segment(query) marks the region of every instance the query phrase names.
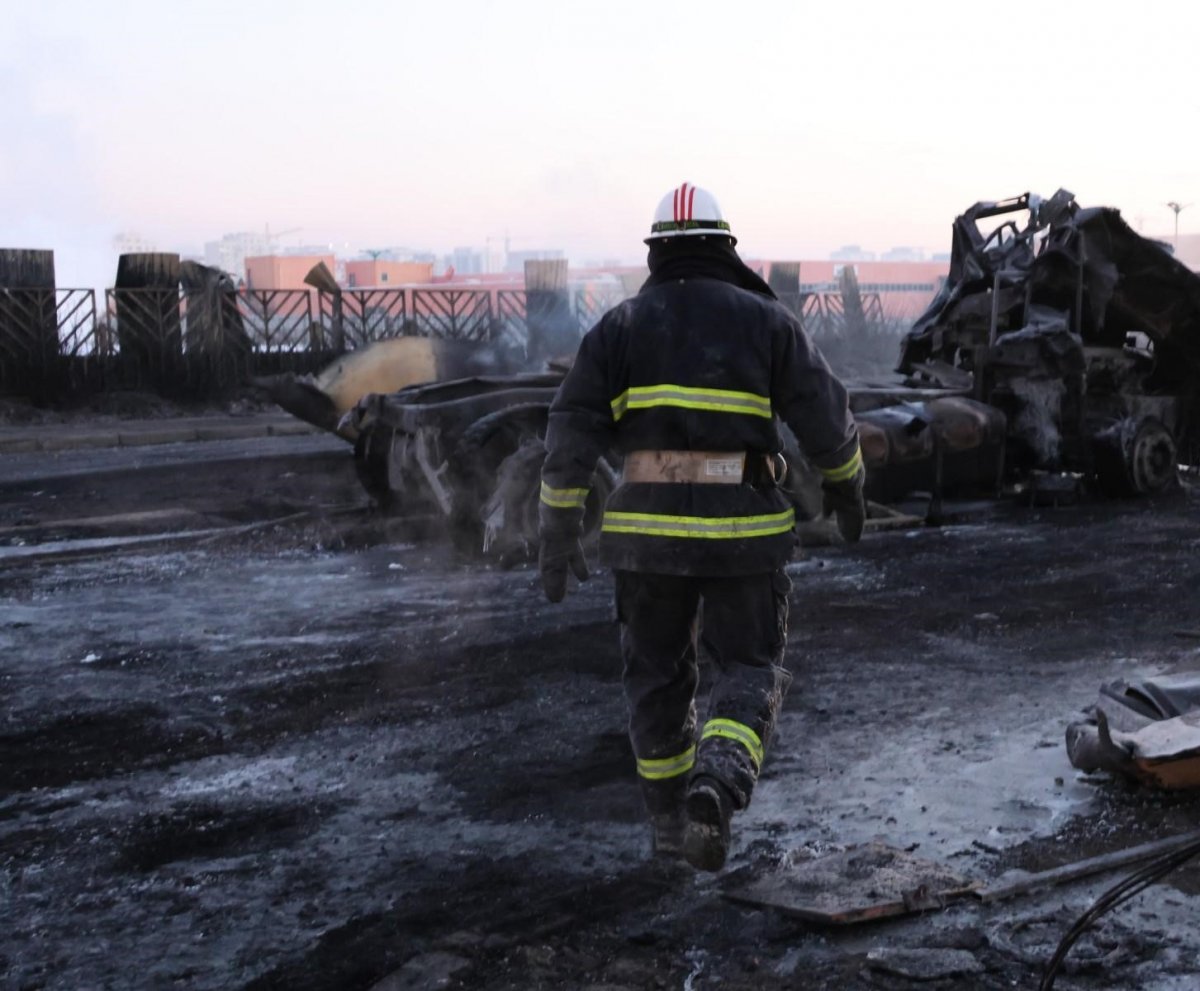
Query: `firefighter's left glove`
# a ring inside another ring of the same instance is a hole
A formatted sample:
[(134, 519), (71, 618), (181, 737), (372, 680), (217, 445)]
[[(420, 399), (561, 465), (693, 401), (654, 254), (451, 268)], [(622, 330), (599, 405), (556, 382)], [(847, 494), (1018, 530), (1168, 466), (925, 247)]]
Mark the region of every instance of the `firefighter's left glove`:
[(544, 593), (551, 603), (561, 602), (566, 593), (568, 568), (580, 582), (588, 579), (589, 573), (580, 539), (576, 534), (551, 533), (542, 533), (539, 554), (539, 567)]
[(864, 495), (865, 469), (860, 468), (853, 477), (837, 482), (823, 482), (825, 516), (835, 514), (839, 532), (846, 543), (855, 543), (861, 538), (867, 514)]

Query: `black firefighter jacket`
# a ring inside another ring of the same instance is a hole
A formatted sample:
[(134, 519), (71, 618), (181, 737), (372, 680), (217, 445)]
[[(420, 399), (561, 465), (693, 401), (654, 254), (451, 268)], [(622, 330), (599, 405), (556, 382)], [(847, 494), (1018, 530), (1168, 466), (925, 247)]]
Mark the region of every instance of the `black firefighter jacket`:
[[(776, 416), (792, 429), (807, 457), (831, 482), (852, 477), (862, 464), (856, 427), (847, 407), (847, 394), (792, 314), (776, 301), (713, 278), (689, 278), (649, 287), (608, 312), (582, 339), (576, 358), (551, 405), (542, 478), (540, 516), (543, 533), (578, 533), (593, 472), (600, 456), (611, 449), (622, 455), (641, 450), (745, 452), (752, 458), (782, 450)], [(788, 497), (772, 484), (621, 483), (606, 503), (601, 534), (601, 562), (615, 569), (696, 576), (742, 575), (771, 571), (785, 563), (794, 548), (794, 511)]]

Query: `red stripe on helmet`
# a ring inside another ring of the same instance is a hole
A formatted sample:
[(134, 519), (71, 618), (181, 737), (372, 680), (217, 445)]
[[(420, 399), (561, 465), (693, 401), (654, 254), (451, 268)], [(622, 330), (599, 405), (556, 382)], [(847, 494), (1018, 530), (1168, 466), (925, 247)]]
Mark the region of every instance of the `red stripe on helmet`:
[(677, 222), (679, 221), (679, 189), (675, 189), (673, 196), (673, 220)]
[(693, 219), (693, 212), (695, 192), (695, 187), (692, 187), (689, 193), (686, 219), (690, 221)]
[(679, 214), (676, 220), (683, 221), (687, 220), (686, 213), (687, 185), (686, 182), (680, 186), (678, 191), (679, 195)]

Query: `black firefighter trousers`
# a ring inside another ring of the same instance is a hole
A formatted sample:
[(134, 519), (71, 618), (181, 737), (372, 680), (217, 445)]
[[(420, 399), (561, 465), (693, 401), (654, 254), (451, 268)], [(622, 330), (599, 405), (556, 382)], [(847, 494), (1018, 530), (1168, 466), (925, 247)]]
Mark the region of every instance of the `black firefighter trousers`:
[[(654, 815), (668, 813), (680, 808), (689, 778), (707, 774), (727, 787), (737, 810), (748, 805), (791, 676), (783, 667), (790, 581), (782, 569), (769, 573), (731, 577), (701, 577), (615, 571), (616, 604), (624, 663), (623, 681), (629, 708), (629, 730), (647, 809)], [(716, 666), (703, 726), (697, 740), (697, 639)]]

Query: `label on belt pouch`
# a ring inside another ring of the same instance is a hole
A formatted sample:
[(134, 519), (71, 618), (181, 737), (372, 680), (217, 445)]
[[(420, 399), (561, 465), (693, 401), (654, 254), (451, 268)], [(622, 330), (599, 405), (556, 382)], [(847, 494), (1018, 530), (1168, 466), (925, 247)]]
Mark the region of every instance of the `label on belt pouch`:
[(706, 476), (726, 477), (731, 476), (741, 476), (743, 472), (743, 457), (738, 457), (716, 459), (710, 458), (705, 460), (705, 467), (704, 472)]

